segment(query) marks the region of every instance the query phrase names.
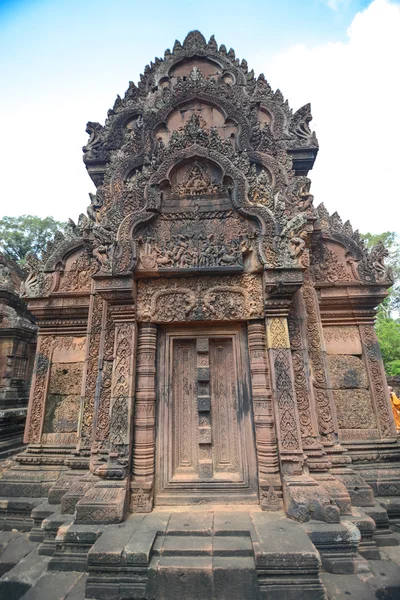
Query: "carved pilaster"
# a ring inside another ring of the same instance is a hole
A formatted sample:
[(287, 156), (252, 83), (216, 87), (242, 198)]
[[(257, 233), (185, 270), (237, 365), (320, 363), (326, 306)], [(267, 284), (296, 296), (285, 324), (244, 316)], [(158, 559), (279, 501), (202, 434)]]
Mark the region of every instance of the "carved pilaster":
[(155, 447), (155, 417), (156, 383), (155, 379), (156, 371), (156, 357), (157, 327), (153, 324), (141, 323), (139, 327), (138, 336), (136, 393), (134, 431), (133, 458), (133, 475), (131, 485), (131, 492), (130, 509), (134, 512), (148, 512), (152, 510), (153, 502)]
[(94, 419), (93, 422), (93, 439), (91, 449), (92, 462), (91, 469), (94, 473), (98, 465), (108, 456), (109, 447), (110, 415), (111, 390), (114, 348), (114, 343), (115, 329), (112, 317), (112, 309), (108, 304), (103, 310), (100, 348), (98, 366), (99, 364), (99, 371), (98, 384), (96, 389)]
[(306, 318), (304, 303), (301, 293), (297, 292), (292, 302), (288, 320), (289, 326), (289, 333), (295, 377), (295, 386), (303, 448), (306, 455), (306, 463), (313, 477), (326, 491), (339, 507), (341, 514), (348, 514), (351, 510), (351, 501), (350, 496), (344, 484), (338, 480), (329, 472), (332, 465), (322, 445), (318, 429), (317, 415), (314, 390), (310, 377), (311, 368), (307, 341)]
[(380, 349), (375, 330), (372, 325), (362, 325), (359, 327), (363, 351), (366, 363), (371, 393), (377, 418), (379, 431), (382, 438), (396, 438), (396, 430), (392, 413), (386, 377), (384, 371)]
[(267, 319), (267, 344), (270, 357), (272, 383), (275, 399), (276, 424), (281, 465), (283, 474), (294, 475), (301, 475), (303, 471), (303, 451), (301, 441), (301, 436), (295, 396), (294, 379), (288, 332), (287, 321), (285, 317), (273, 317)]
[(307, 465), (311, 471), (327, 471), (331, 465), (323, 449), (319, 435), (313, 386), (310, 380), (310, 370), (309, 357), (306, 336), (304, 304), (300, 292), (297, 292), (291, 304), (288, 319), (288, 323), (290, 343), (294, 373), (294, 381), (303, 449), (307, 455)]
[(281, 285), (273, 288), (267, 283), (266, 291), (267, 295), (265, 306), (267, 321), (267, 343), (270, 362), (279, 456), (283, 488), (284, 507), (287, 515), (296, 520), (303, 521), (314, 519), (330, 522), (338, 522), (340, 518), (339, 508), (331, 502), (330, 494), (309, 475), (308, 468), (304, 463), (306, 457), (303, 453), (299, 414), (297, 404), (295, 378), (291, 353), (287, 318), (292, 298), (298, 287)]
[(305, 327), (312, 374), (312, 386), (314, 395), (319, 431), (322, 443), (331, 460), (334, 465), (345, 465), (350, 463), (351, 459), (343, 456), (344, 450), (338, 442), (338, 426), (329, 379), (325, 345), (324, 341), (317, 297), (316, 292), (310, 281), (301, 288), (301, 293), (304, 306), (306, 320)]
[[(112, 317), (115, 324), (113, 363), (109, 419), (110, 423), (109, 434), (109, 449), (108, 460), (96, 468), (95, 473), (104, 481), (98, 481), (76, 505), (76, 521), (82, 523), (109, 523), (122, 521), (125, 517), (129, 480), (128, 471), (131, 455), (132, 426), (136, 349), (136, 328), (135, 315), (132, 305), (112, 306)], [(97, 392), (101, 382), (101, 371), (98, 380)], [(107, 335), (104, 331), (104, 342)]]
[(282, 508), (282, 487), (279, 472), (279, 465), (276, 436), (275, 432), (271, 390), (266, 352), (266, 334), (264, 322), (260, 321), (248, 323), (248, 337), (252, 390), (258, 470), (260, 491), (260, 505), (265, 510), (278, 510)]
[(101, 339), (103, 312), (105, 308), (105, 302), (99, 295), (92, 293), (90, 300), (88, 322), (86, 352), (82, 389), (82, 397), (81, 440), (80, 449), (89, 451), (91, 443), (93, 430), (93, 423), (96, 389), (98, 380), (101, 376), (98, 367)]
[(39, 336), (30, 397), (24, 440), (27, 443), (39, 443), (43, 426), (43, 423), (50, 372), (52, 352), (53, 352), (54, 336)]

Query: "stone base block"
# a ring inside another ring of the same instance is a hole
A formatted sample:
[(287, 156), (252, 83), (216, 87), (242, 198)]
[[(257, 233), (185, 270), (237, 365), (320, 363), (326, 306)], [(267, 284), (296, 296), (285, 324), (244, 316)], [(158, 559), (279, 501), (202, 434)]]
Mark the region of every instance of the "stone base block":
[[(24, 449), (23, 438), (26, 418), (27, 408), (19, 405), (22, 404), (27, 404), (27, 399), (9, 399), (10, 403), (0, 397), (0, 460), (4, 459)], [(14, 407), (8, 409), (7, 404)]]
[(36, 507), (32, 510), (31, 516), (33, 521), (33, 525), (28, 538), (32, 541), (43, 542), (44, 538), (44, 531), (41, 526), (44, 519), (48, 518), (55, 512), (56, 508), (54, 505), (51, 505), (46, 501)]
[(140, 483), (132, 481), (130, 485), (130, 499), (129, 508), (130, 512), (137, 513), (148, 513), (152, 511), (153, 505), (153, 483)]
[(38, 550), (38, 554), (42, 555), (51, 556), (54, 554), (56, 547), (56, 538), (61, 527), (69, 526), (73, 521), (73, 517), (69, 515), (61, 515), (59, 511), (57, 511), (43, 521), (42, 528), (44, 535), (44, 539)]
[(89, 473), (84, 476), (74, 478), (67, 492), (61, 497), (61, 514), (74, 514), (77, 503), (84, 497), (86, 493), (99, 479), (90, 473)]
[(400, 525), (400, 496), (394, 496), (392, 497), (377, 497), (376, 499), (379, 504), (387, 511), (388, 517), (391, 524), (394, 523), (398, 526)]
[(49, 490), (48, 497), (48, 502), (51, 504), (60, 504), (62, 498), (71, 488), (76, 480), (81, 478), (87, 474), (87, 471), (77, 470), (72, 470), (72, 469), (64, 472), (52, 486)]
[(374, 520), (376, 527), (374, 534), (374, 540), (378, 546), (398, 545), (399, 543), (389, 525), (389, 519), (387, 511), (380, 503), (376, 502), (374, 507), (367, 507), (363, 508), (363, 512)]
[(262, 510), (269, 511), (278, 511), (283, 510), (283, 496), (281, 480), (279, 475), (271, 476), (267, 479), (261, 479), (259, 483), (260, 491), (260, 505)]
[(380, 553), (375, 541), (374, 536), (376, 525), (372, 518), (362, 513), (359, 509), (353, 508), (351, 515), (346, 516), (346, 519), (355, 525), (358, 529), (360, 531), (361, 537), (358, 548), (359, 555), (368, 560), (380, 560)]
[(9, 498), (4, 498), (0, 498), (0, 529), (7, 531), (11, 531), (13, 529), (20, 531), (30, 531), (34, 525), (34, 521), (31, 514), (34, 509), (45, 501), (45, 498), (24, 498), (18, 499), (13, 497)]
[(347, 489), (351, 499), (353, 506), (360, 507), (370, 507), (374, 506), (375, 502), (373, 491), (371, 487), (364, 480), (361, 475), (350, 470), (341, 470), (337, 472), (334, 472), (334, 476), (341, 482), (344, 484)]
[(100, 481), (89, 489), (82, 498), (76, 503), (76, 514), (75, 519), (76, 523), (96, 524), (99, 523), (107, 524), (114, 523), (119, 523), (123, 521), (126, 515), (127, 495), (127, 479), (119, 482)]
[(289, 518), (302, 522), (308, 521), (311, 519), (323, 521), (330, 523), (335, 523), (340, 521), (340, 512), (338, 506), (334, 504), (325, 489), (321, 486), (311, 477), (288, 477), (284, 478), (283, 487), (285, 510)]
[(47, 498), (50, 489), (58, 479), (62, 471), (58, 469), (54, 469), (35, 466), (30, 467), (19, 465), (15, 465), (5, 472), (0, 481), (0, 496), (19, 498)]
[(396, 496), (400, 497), (400, 466), (396, 464), (392, 466), (385, 465), (386, 468), (377, 465), (375, 468), (371, 468), (372, 466), (368, 468), (358, 469), (357, 471), (374, 491), (375, 496), (390, 497)]
[(313, 473), (312, 477), (319, 485), (325, 489), (329, 496), (335, 503), (338, 507), (341, 515), (351, 515), (351, 499), (349, 494), (345, 485), (335, 477), (326, 473)]
[(253, 544), (256, 570), (260, 589), (260, 599), (265, 600), (272, 598), (280, 600), (327, 600), (327, 595), (319, 577), (320, 563), (319, 553), (313, 545), (303, 527), (287, 519), (282, 514), (281, 518), (277, 518), (271, 513), (252, 513), (254, 523), (255, 537)]
[(55, 538), (55, 550), (48, 566), (48, 570), (85, 572), (88, 570), (87, 557), (89, 551), (104, 531), (104, 527), (96, 525), (81, 525), (72, 524), (60, 527)]
[(359, 530), (354, 524), (348, 521), (342, 521), (341, 523), (333, 524), (324, 524), (312, 522), (307, 523), (303, 526), (313, 544), (320, 553), (323, 569), (328, 572), (339, 574), (347, 574), (365, 572), (369, 572), (369, 567), (367, 561), (358, 554), (358, 547), (361, 537)]

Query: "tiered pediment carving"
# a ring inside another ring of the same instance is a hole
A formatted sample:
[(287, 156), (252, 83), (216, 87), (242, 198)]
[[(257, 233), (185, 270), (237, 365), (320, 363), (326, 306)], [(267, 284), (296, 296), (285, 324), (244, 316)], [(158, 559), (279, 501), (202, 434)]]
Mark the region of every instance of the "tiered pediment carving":
[(314, 249), (312, 267), (316, 280), (385, 283), (388, 275), (383, 264), (385, 249), (379, 248), (368, 254), (348, 223), (343, 225), (336, 215), (326, 217), (323, 209), (315, 210), (307, 172), (312, 167), (319, 144), (310, 128), (311, 112), (309, 103), (294, 113), (279, 90), (274, 92), (262, 74), (257, 79), (245, 60), (239, 61), (233, 51), (218, 45), (213, 36), (208, 43), (199, 32), (191, 32), (182, 44), (176, 41), (172, 50), (146, 68), (137, 86), (131, 82), (124, 98), (118, 97), (104, 125), (88, 122), (89, 141), (84, 148), (84, 162), (98, 190), (91, 196), (86, 215), (81, 215), (77, 226), (71, 221), (66, 237), (55, 240), (42, 264), (32, 263), (24, 295), (39, 296), (56, 290), (57, 284), (47, 273), (63, 272), (66, 257), (81, 247), (97, 266), (83, 269), (92, 275), (97, 268), (102, 274), (119, 276), (135, 271), (138, 277), (165, 272), (184, 275), (206, 271), (255, 273), (265, 269), (301, 270), (308, 267), (310, 248)]

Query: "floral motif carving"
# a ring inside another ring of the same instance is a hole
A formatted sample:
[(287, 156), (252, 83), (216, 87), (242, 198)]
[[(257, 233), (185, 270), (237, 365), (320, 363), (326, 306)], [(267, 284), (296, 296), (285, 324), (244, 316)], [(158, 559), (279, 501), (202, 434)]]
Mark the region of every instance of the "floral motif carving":
[(294, 391), (290, 374), (291, 368), (287, 350), (281, 349), (274, 351), (274, 366), (276, 385), (277, 404), (278, 408), (280, 437), (280, 443), (282, 450), (289, 451), (301, 450), (301, 444), (299, 439), (296, 418)]
[(261, 278), (256, 275), (241, 275), (239, 276), (227, 276), (222, 279), (211, 277), (170, 279), (160, 280), (140, 281), (138, 287), (138, 319), (142, 321), (167, 322), (195, 320), (230, 320), (260, 318), (263, 312), (261, 296), (262, 292)]
[(50, 369), (54, 338), (51, 336), (39, 336), (34, 374), (33, 390), (30, 409), (29, 420), (28, 441), (32, 443), (38, 443), (40, 436), (46, 401), (47, 385)]
[(85, 366), (85, 392), (83, 410), (81, 434), (85, 444), (89, 445), (92, 433), (92, 429), (94, 409), (94, 405), (98, 375), (98, 358), (100, 349), (102, 322), (102, 317), (105, 303), (99, 295), (96, 294), (91, 296), (91, 305), (89, 313), (88, 353)]
[(117, 452), (120, 460), (127, 460), (129, 443), (128, 437), (129, 425), (129, 405), (131, 396), (133, 351), (133, 329), (135, 325), (133, 322), (116, 323), (115, 334), (115, 361), (112, 379), (111, 406), (110, 437), (110, 448), (112, 452)]
[(322, 347), (323, 342), (319, 324), (319, 318), (317, 306), (317, 300), (315, 296), (315, 291), (312, 286), (307, 284), (303, 286), (301, 291), (304, 303), (306, 314), (306, 333), (308, 345), (308, 349), (312, 367), (312, 382), (316, 404), (319, 428), (321, 435), (325, 441), (334, 442), (334, 426), (330, 400), (328, 392), (328, 384), (326, 374), (326, 367)]
[(286, 348), (290, 347), (288, 335), (287, 324), (286, 319), (276, 317), (268, 319), (267, 327), (268, 345), (269, 348)]

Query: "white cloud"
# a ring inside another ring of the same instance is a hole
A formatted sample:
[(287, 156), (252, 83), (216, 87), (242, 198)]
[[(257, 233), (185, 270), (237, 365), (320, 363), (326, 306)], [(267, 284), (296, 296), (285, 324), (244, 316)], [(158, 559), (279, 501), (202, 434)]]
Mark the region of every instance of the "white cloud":
[(348, 41), (344, 43), (332, 43), (312, 49), (302, 45), (292, 47), (266, 62), (261, 55), (256, 58), (255, 70), (264, 72), (272, 87), (279, 87), (294, 110), (311, 100), (314, 125), (320, 144), (320, 151), (311, 175), (316, 205), (323, 201), (331, 213), (337, 210), (344, 220), (350, 219), (354, 227), (364, 231), (400, 230), (400, 196), (398, 180), (400, 156), (400, 120), (397, 113), (400, 103), (400, 6), (386, 0), (374, 0), (367, 9), (357, 14), (348, 30)]

